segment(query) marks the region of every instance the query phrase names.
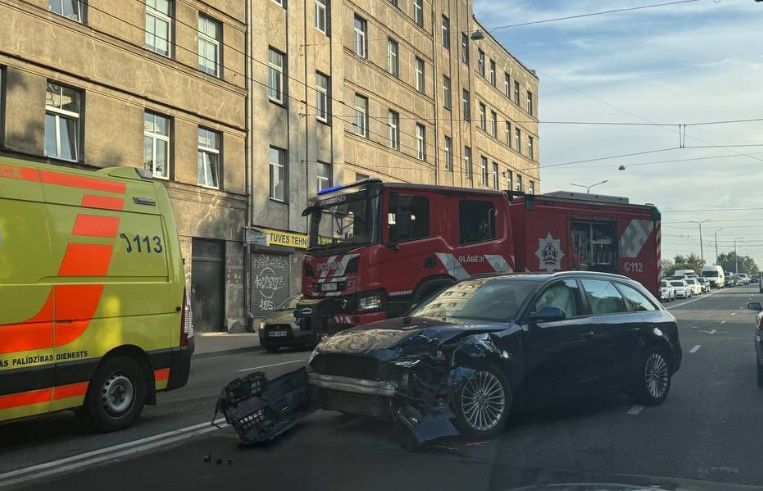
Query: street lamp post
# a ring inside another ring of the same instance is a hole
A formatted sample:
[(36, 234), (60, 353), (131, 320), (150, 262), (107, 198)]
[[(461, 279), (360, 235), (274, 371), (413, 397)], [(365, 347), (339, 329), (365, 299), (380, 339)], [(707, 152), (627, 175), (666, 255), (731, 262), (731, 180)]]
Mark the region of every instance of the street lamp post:
[(716, 258), (714, 262), (714, 263), (717, 262), (719, 254), (718, 249), (718, 244), (717, 233), (722, 230), (724, 229), (722, 227), (721, 229), (717, 229), (714, 234), (715, 236), (715, 254)]
[(701, 255), (701, 259), (704, 263), (704, 251), (703, 247), (702, 230), (702, 224), (711, 221), (710, 219), (706, 219), (708, 220), (696, 221), (691, 221), (689, 222), (698, 224), (699, 228), (700, 247)]
[(589, 186), (579, 184), (571, 183), (570, 184), (570, 185), (578, 187), (585, 188), (587, 192), (587, 194), (590, 194), (590, 190), (594, 187), (605, 183), (609, 181), (607, 180), (603, 180), (603, 181), (595, 183), (596, 184), (588, 185)]

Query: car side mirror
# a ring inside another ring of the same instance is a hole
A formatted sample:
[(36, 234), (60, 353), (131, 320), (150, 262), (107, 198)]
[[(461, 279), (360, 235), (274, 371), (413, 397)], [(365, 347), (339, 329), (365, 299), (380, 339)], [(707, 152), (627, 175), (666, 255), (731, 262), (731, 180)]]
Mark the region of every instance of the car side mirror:
[(551, 322), (563, 320), (567, 317), (565, 313), (561, 308), (550, 306), (544, 306), (538, 312), (530, 313), (530, 320), (537, 323), (542, 322)]
[(763, 311), (763, 305), (759, 302), (749, 302), (747, 305), (747, 309), (755, 311)]

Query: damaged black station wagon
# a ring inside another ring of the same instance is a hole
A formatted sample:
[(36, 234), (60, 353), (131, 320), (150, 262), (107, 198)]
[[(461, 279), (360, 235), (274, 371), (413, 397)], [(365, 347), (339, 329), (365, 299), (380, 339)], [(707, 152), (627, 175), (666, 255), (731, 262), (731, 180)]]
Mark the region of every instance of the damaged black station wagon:
[(644, 405), (658, 405), (668, 396), (672, 376), (680, 367), (682, 356), (676, 321), (645, 288), (624, 276), (586, 272), (566, 272), (550, 274), (509, 274), (485, 276), (464, 280), (430, 297), (404, 317), (382, 321), (338, 333), (320, 343), (309, 360), (309, 383), (315, 388), (318, 407), (404, 422), (416, 435), (417, 426), (444, 420), (453, 422), (461, 434), (472, 437), (490, 437), (502, 430), (518, 396), (559, 398), (604, 389), (623, 389)]

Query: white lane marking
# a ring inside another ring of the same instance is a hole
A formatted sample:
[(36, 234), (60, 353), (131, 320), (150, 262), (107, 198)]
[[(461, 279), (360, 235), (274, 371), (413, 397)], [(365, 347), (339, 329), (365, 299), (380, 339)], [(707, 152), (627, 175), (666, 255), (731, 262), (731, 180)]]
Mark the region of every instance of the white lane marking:
[(690, 353), (695, 353), (700, 349), (701, 345), (696, 345), (690, 349), (689, 352)]
[(665, 306), (666, 310), (670, 310), (674, 308), (689, 304), (703, 299), (708, 297), (722, 292), (722, 290), (718, 290), (714, 292), (713, 292), (700, 296), (696, 298), (690, 299), (683, 302), (666, 307)]
[(283, 365), (297, 363), (303, 363), (307, 360), (305, 359), (301, 359), (303, 360), (296, 360), (279, 363), (260, 366), (256, 367), (248, 368), (237, 370), (238, 372), (242, 372), (251, 371)]
[(646, 406), (640, 405), (633, 405), (627, 412), (627, 414), (632, 415), (637, 415), (641, 413), (645, 407)]
[(40, 464), (35, 465), (0, 474), (0, 488), (18, 484), (71, 471), (76, 469), (93, 465), (104, 461), (116, 459), (152, 449), (164, 446), (228, 426), (224, 419), (221, 418), (215, 421), (219, 428), (208, 422), (198, 424), (124, 443)]
[(713, 330), (709, 331), (709, 334), (712, 335), (716, 333), (718, 331), (715, 329), (711, 329)]
[(723, 320), (719, 322), (721, 323), (719, 324), (724, 324), (728, 321)]
[(736, 314), (737, 313), (733, 312), (729, 315), (733, 315), (732, 316)]

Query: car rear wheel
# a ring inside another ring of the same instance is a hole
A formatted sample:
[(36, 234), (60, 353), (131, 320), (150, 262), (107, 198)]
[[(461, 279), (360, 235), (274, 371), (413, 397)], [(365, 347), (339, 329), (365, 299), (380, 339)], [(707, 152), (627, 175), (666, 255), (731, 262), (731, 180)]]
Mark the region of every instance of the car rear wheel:
[(645, 350), (637, 367), (633, 390), (634, 395), (638, 402), (650, 406), (659, 405), (666, 399), (670, 389), (671, 383), (670, 363), (664, 349), (657, 347), (653, 347)]
[(471, 438), (490, 438), (501, 432), (507, 422), (512, 402), (512, 396), (508, 381), (502, 372), (491, 364), (475, 368), (473, 375), (463, 383), (457, 392), (453, 402), (453, 408), (456, 415), (455, 424), (464, 436)]
[(99, 368), (90, 383), (85, 402), (85, 410), (91, 425), (100, 431), (109, 432), (123, 429), (133, 424), (137, 419), (142, 411), (148, 390), (147, 377), (138, 362), (131, 358), (125, 357), (108, 358)]

